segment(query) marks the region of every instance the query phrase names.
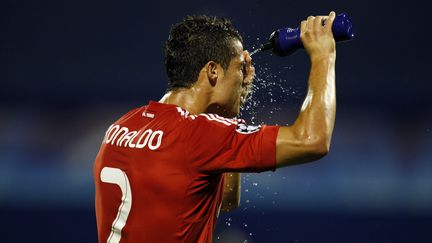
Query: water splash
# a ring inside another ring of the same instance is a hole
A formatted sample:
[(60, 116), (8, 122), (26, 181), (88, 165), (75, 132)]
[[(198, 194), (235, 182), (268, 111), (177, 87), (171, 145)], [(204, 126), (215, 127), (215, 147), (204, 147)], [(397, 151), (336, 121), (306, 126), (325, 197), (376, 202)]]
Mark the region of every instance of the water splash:
[[(282, 67), (283, 70), (279, 69), (279, 71), (273, 72), (268, 63), (262, 64), (254, 64), (256, 70), (256, 74), (251, 92), (247, 98), (245, 104), (242, 106), (240, 116), (253, 124), (261, 124), (262, 122), (273, 123), (276, 121), (275, 117), (278, 117), (282, 110), (282, 109), (290, 106), (289, 102), (298, 101), (302, 98), (302, 94), (298, 90), (298, 89), (289, 85), (287, 79), (281, 77), (281, 75), (287, 75), (284, 73), (291, 71), (293, 65)], [(284, 126), (289, 124), (280, 124)]]
[(254, 50), (250, 53), (250, 56), (252, 56), (258, 52), (261, 51), (262, 48), (260, 48), (262, 47), (258, 48)]
[[(281, 120), (280, 125), (288, 125), (285, 115), (281, 116), (286, 108), (301, 105), (295, 103), (300, 103), (303, 98), (304, 94), (300, 92), (298, 87), (293, 86), (293, 80), (289, 80), (291, 72), (295, 69), (295, 65), (287, 64), (278, 65), (271, 61), (271, 53), (265, 53), (265, 55), (257, 55), (253, 58), (256, 74), (252, 89), (245, 103), (241, 108), (240, 117), (252, 124), (260, 124), (265, 123), (271, 125), (278, 125), (278, 119)], [(268, 186), (267, 180), (256, 179), (248, 174), (242, 174), (242, 199), (240, 207), (241, 212), (253, 212), (265, 215), (259, 205), (265, 200), (269, 202), (274, 207), (278, 208), (279, 193), (270, 186)], [(226, 229), (231, 228), (241, 227), (246, 234), (244, 242), (247, 242), (257, 236), (256, 232), (251, 232), (256, 222), (248, 222), (240, 216), (237, 219), (229, 216), (225, 220), (224, 225)], [(262, 43), (257, 37), (256, 44), (251, 47), (251, 55), (258, 53), (262, 47)], [(268, 174), (265, 179), (273, 175)], [(284, 176), (281, 180), (286, 179)], [(269, 61), (265, 61), (267, 57)]]

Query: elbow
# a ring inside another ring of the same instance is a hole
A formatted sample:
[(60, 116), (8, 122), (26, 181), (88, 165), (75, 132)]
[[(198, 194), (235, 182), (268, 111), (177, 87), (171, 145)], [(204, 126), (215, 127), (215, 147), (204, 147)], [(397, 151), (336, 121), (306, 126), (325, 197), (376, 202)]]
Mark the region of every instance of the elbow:
[(325, 138), (321, 138), (314, 141), (316, 142), (311, 143), (309, 147), (310, 149), (310, 154), (313, 159), (316, 160), (320, 159), (324, 157), (329, 153), (330, 149), (330, 139), (326, 137)]
[(324, 148), (319, 148), (318, 150), (314, 152), (315, 160), (321, 159), (322, 158), (326, 156), (329, 152), (329, 148), (327, 147), (322, 147)]
[(330, 150), (331, 139), (332, 135), (332, 131), (333, 129), (328, 126), (316, 126), (312, 128), (303, 126), (298, 126), (296, 132), (295, 131), (296, 136), (300, 142), (300, 145), (305, 147), (306, 153), (314, 160), (320, 159), (328, 154)]
[(329, 153), (330, 147), (331, 133), (317, 131), (309, 132), (304, 129), (297, 129), (290, 127), (288, 127), (280, 131), (277, 142), (276, 161), (276, 167), (282, 167), (291, 165), (307, 163), (321, 159)]

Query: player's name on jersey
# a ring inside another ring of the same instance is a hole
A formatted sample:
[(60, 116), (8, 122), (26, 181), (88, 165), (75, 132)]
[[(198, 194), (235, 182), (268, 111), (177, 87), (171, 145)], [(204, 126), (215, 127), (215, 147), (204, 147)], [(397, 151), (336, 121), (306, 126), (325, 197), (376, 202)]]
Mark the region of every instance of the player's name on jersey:
[(159, 130), (154, 131), (150, 129), (144, 130), (134, 131), (130, 131), (128, 127), (122, 127), (112, 124), (108, 129), (105, 134), (105, 136), (102, 142), (103, 143), (121, 147), (126, 147), (140, 149), (147, 148), (151, 150), (156, 150), (161, 144), (163, 136), (163, 131)]

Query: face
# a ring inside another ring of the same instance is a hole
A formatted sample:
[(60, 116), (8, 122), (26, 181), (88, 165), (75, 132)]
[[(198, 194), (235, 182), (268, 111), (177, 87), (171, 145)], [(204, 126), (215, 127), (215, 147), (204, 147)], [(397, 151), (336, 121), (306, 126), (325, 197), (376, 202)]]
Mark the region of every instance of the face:
[(218, 103), (220, 106), (221, 111), (218, 111), (223, 115), (229, 117), (234, 117), (239, 114), (240, 110), (241, 103), (241, 97), (244, 92), (245, 87), (244, 83), (246, 62), (245, 61), (245, 55), (241, 41), (236, 40), (232, 42), (235, 50), (234, 56), (231, 60), (227, 69), (223, 71), (223, 74), (221, 78), (218, 78), (217, 85), (217, 89), (216, 93), (218, 97)]

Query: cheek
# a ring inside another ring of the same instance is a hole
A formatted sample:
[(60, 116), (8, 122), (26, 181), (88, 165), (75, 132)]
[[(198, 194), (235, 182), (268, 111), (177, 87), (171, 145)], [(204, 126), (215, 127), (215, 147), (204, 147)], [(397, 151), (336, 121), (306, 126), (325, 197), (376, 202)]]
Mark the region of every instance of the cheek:
[(234, 78), (233, 76), (233, 81), (232, 85), (236, 90), (241, 89), (243, 81), (243, 74), (240, 70), (235, 76)]
[(237, 79), (232, 83), (232, 84), (230, 88), (230, 92), (233, 97), (231, 98), (236, 99), (237, 99), (241, 93), (242, 89), (241, 81)]
[(240, 96), (242, 92), (242, 83), (243, 81), (241, 72), (234, 72), (236, 73), (231, 73), (232, 75), (228, 76), (226, 80), (225, 87), (222, 92), (224, 92), (222, 94), (223, 100), (224, 100), (230, 104), (233, 105), (239, 102)]

